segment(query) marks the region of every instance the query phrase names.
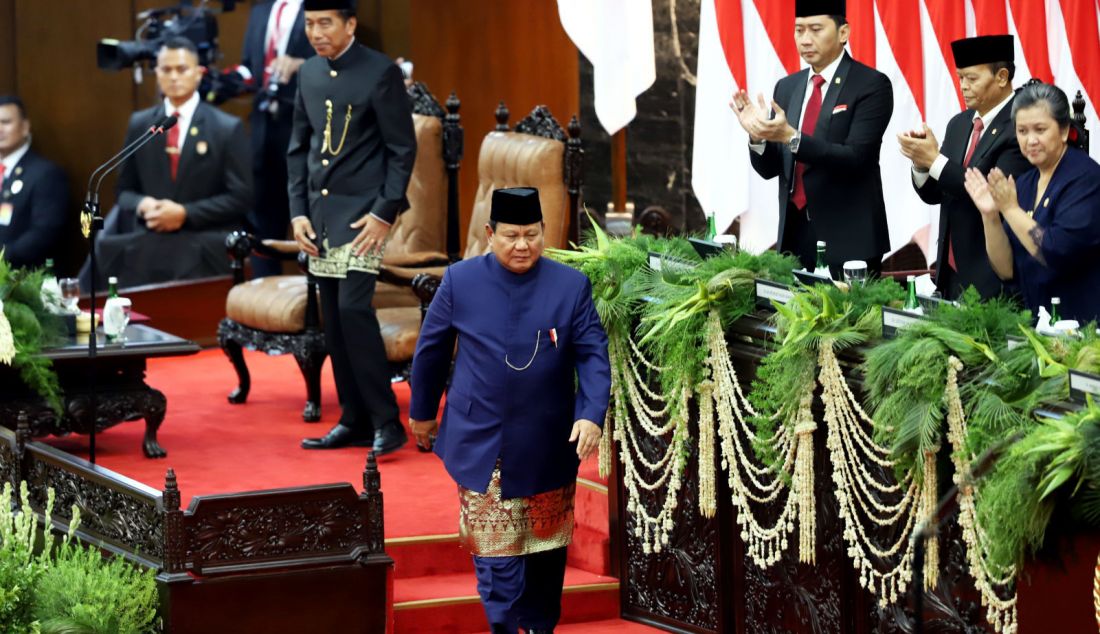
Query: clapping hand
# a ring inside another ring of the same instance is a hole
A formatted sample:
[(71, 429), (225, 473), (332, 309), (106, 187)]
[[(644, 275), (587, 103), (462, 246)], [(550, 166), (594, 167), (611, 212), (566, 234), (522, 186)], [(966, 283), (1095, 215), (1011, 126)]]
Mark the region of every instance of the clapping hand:
[(923, 124), (921, 130), (914, 130), (897, 136), (901, 151), (904, 156), (912, 161), (915, 168), (925, 171), (929, 170), (939, 154), (939, 144), (934, 134), (927, 124)]
[(1015, 182), (1013, 176), (1006, 176), (1000, 168), (994, 168), (990, 173), (987, 181), (991, 196), (999, 210), (1004, 211), (1018, 207), (1018, 200)]
[[(977, 168), (969, 168), (965, 174), (965, 187), (972, 200), (985, 219), (990, 220), (999, 215), (1000, 209), (993, 195), (988, 181)], [(1013, 184), (1013, 196), (1016, 191)]]
[[(746, 91), (740, 91), (734, 94), (729, 104), (731, 108), (736, 114), (741, 125), (750, 136), (752, 142), (769, 141), (785, 143), (793, 137), (795, 130), (789, 124), (784, 111), (775, 101), (771, 102), (771, 111), (765, 102), (763, 95), (758, 95), (755, 104)], [(773, 110), (775, 114), (771, 116)]]

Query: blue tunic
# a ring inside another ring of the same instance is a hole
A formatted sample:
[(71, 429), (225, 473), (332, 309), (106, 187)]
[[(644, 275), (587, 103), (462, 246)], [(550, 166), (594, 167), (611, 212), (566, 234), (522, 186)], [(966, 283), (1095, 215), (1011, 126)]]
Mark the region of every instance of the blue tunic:
[(1042, 306), (1049, 306), (1051, 297), (1061, 298), (1060, 316), (1064, 319), (1076, 319), (1083, 323), (1100, 318), (1100, 166), (1085, 153), (1074, 148), (1069, 148), (1056, 168), (1041, 201), (1035, 201), (1039, 174), (1036, 168), (1019, 177), (1017, 187), (1019, 206), (1025, 210), (1034, 210), (1033, 218), (1044, 231), (1040, 248), (1046, 265), (1029, 254), (1009, 227), (1005, 224), (1013, 254), (1014, 276), (1023, 296), (1026, 307), (1034, 313)]
[(562, 487), (575, 480), (579, 464), (575, 444), (568, 441), (574, 420), (584, 418), (602, 426), (608, 405), (611, 381), (606, 335), (593, 305), (590, 284), (586, 276), (557, 262), (541, 257), (527, 274), (514, 274), (503, 267), (493, 253), (454, 264), (447, 270), (422, 325), (412, 368), (410, 417), (419, 420), (435, 419), (456, 341), (455, 367), (435, 448), (453, 479), (467, 489), (485, 493), (497, 458), (501, 460), (502, 498), (524, 497)]

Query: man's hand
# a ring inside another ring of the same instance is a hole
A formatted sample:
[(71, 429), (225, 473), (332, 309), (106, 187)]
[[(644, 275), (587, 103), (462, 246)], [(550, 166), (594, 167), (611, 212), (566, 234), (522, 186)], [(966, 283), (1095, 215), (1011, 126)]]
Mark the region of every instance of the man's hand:
[(577, 442), (577, 447), (576, 451), (578, 456), (581, 460), (585, 459), (598, 447), (602, 434), (601, 428), (593, 422), (586, 419), (578, 419), (573, 425), (570, 437), (569, 442)]
[(412, 433), (416, 439), (417, 445), (425, 449), (431, 449), (438, 430), (438, 424), (437, 420), (419, 421), (410, 418), (410, 426)]
[(272, 62), (271, 69), (272, 77), (281, 84), (287, 84), (298, 71), (304, 62), (304, 59), (283, 55), (278, 57)]
[(150, 196), (145, 196), (139, 203), (136, 209), (136, 212), (139, 218), (145, 219), (145, 214), (155, 209), (159, 202), (158, 200)]
[(756, 132), (760, 131), (760, 123), (767, 118), (767, 113), (763, 113), (758, 110), (746, 91), (742, 90), (735, 93), (728, 104), (738, 118), (740, 124), (745, 131), (749, 133), (751, 142), (756, 143), (761, 141), (760, 137), (756, 136)]
[(391, 227), (369, 213), (349, 226), (353, 229), (360, 229), (359, 233), (352, 242), (352, 252), (357, 256), (363, 256), (370, 252), (381, 250)]
[(922, 171), (928, 171), (940, 153), (938, 142), (933, 132), (926, 124), (922, 124), (922, 129), (908, 132), (897, 136), (901, 151), (904, 156), (912, 161), (915, 168)]
[(315, 257), (319, 257), (319, 252), (315, 242), (317, 236), (308, 217), (300, 216), (293, 219), (292, 224), (293, 236), (298, 245), (300, 250), (310, 256)]
[(186, 221), (187, 213), (183, 205), (170, 200), (157, 200), (152, 209), (146, 211), (142, 214), (148, 229), (158, 232), (165, 233), (178, 231)]
[[(788, 143), (794, 137), (797, 132), (789, 123), (785, 113), (778, 103), (773, 100), (771, 107), (775, 114), (771, 119), (762, 120), (761, 125), (761, 138), (778, 143)], [(758, 97), (760, 110), (764, 109), (763, 99), (762, 95)]]

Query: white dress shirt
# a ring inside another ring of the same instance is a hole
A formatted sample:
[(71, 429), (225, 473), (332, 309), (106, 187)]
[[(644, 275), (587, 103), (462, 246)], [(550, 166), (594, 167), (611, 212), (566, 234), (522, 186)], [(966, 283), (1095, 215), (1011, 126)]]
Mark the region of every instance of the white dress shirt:
[[(914, 184), (919, 188), (925, 184), (929, 177), (939, 180), (942, 171), (948, 162), (948, 158), (941, 152), (933, 162), (928, 171), (921, 171), (913, 167), (912, 172)], [(981, 119), (983, 124), (983, 130), (978, 142), (987, 134), (991, 123), (1001, 111), (1011, 100), (1015, 93), (1011, 93), (1008, 97), (990, 110), (983, 116), (979, 116), (976, 110), (973, 116), (974, 120)], [(964, 151), (968, 150), (970, 141), (968, 136), (967, 145)]]
[(282, 13), (280, 26), (281, 30), (280, 37), (276, 43), (278, 56), (285, 55), (288, 42), (302, 4), (302, 0), (275, 0), (269, 18), (264, 39), (264, 51), (266, 55), (268, 45), (276, 28), (276, 19), (279, 15), (279, 5), (285, 1), (286, 7)]
[(11, 153), (6, 157), (0, 159), (0, 163), (4, 166), (3, 176), (0, 179), (0, 185), (14, 177), (14, 172), (15, 168), (29, 149), (31, 144), (31, 139), (29, 135), (24, 144)]
[[(813, 78), (816, 74), (820, 74), (825, 80), (822, 86), (822, 92), (821, 96), (823, 103), (829, 90), (833, 89), (833, 79), (836, 73), (840, 63), (846, 54), (846, 52), (841, 52), (843, 53), (828, 65), (819, 73), (814, 73), (812, 67), (807, 75), (806, 86), (803, 99), (799, 113), (799, 122), (798, 130), (800, 131), (803, 124), (801, 113), (804, 113), (807, 105), (812, 95), (814, 88)], [(750, 143), (750, 149), (761, 155), (765, 152), (766, 142)], [(793, 121), (791, 113), (787, 112), (788, 121)]]
[(177, 149), (182, 152), (187, 139), (190, 135), (190, 126), (196, 109), (200, 101), (197, 90), (188, 100), (177, 109), (167, 98), (164, 101), (164, 105), (166, 116), (177, 112), (178, 118), (176, 125), (179, 129)]

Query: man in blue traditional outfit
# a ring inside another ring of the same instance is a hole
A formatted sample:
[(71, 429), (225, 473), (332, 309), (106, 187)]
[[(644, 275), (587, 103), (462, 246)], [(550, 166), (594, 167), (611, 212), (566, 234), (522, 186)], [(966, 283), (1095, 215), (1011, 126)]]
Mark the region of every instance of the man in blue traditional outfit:
[[(606, 334), (593, 305), (590, 282), (584, 275), (564, 265), (540, 258), (545, 242), (538, 191), (529, 187), (495, 190), (486, 232), (493, 252), (449, 267), (423, 322), (412, 370), (410, 424), (420, 446), (432, 445), (460, 490), (460, 539), (473, 555), (482, 602), (493, 633), (552, 632), (559, 618), (568, 543), (572, 538), (574, 494), (579, 463), (598, 446), (611, 388)], [(454, 352), (454, 368), (441, 427), (435, 420)]]

